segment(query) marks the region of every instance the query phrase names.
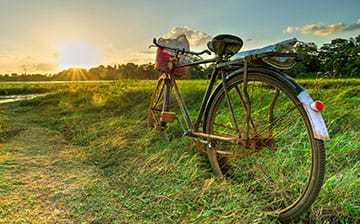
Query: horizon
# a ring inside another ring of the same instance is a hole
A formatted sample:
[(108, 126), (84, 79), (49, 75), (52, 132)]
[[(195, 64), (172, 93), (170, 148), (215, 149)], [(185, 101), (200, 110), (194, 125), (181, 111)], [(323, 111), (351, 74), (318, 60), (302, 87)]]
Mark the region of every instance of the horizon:
[[(80, 72), (78, 71), (85, 72), (83, 71), (84, 69), (87, 73), (88, 72), (92, 69), (94, 69), (102, 67), (107, 68), (111, 67), (116, 69), (116, 67), (125, 66), (129, 64), (134, 64), (137, 66), (145, 66), (150, 64), (154, 65), (154, 61), (150, 61), (142, 63), (137, 63), (129, 62), (125, 63), (105, 64), (95, 64), (92, 66), (87, 67), (83, 67), (76, 65), (63, 68), (61, 70), (54, 72), (43, 72), (45, 73), (38, 72), (28, 73), (24, 72), (20, 73), (16, 72), (4, 73), (0, 73), (0, 77), (1, 75), (2, 77), (15, 75), (22, 76), (34, 76), (38, 75), (45, 76), (50, 76), (48, 77), (59, 75), (60, 73), (67, 72)], [(360, 33), (358, 36), (354, 37), (348, 37), (350, 38), (345, 40), (351, 41), (352, 38), (353, 42), (356, 38), (356, 37), (360, 37)], [(330, 44), (332, 40), (328, 43), (325, 43), (324, 42), (322, 46), (317, 46), (318, 50), (319, 49), (326, 44)], [(333, 40), (340, 39), (335, 37)], [(155, 60), (155, 56), (156, 52), (154, 52), (154, 58)]]
[(250, 2), (226, 0), (227, 1), (209, 0), (206, 4), (185, 0), (180, 3), (173, 1), (158, 0), (150, 2), (138, 0), (133, 2), (109, 0), (99, 2), (95, 1), (78, 0), (74, 1), (65, 0), (60, 2), (53, 0), (43, 2), (39, 0), (18, 1), (0, 0), (0, 29), (2, 33), (0, 47), (0, 74), (55, 74), (70, 68), (77, 67), (88, 69), (93, 67), (132, 63), (140, 65), (154, 62), (156, 50), (147, 48), (154, 37), (162, 37), (173, 38), (182, 33), (186, 34), (190, 42), (192, 50), (202, 50), (213, 36), (220, 33), (230, 33), (241, 37), (244, 41), (244, 50), (257, 48), (283, 40), (295, 37), (304, 42), (314, 42), (318, 47), (337, 38), (349, 39), (358, 35), (360, 30), (359, 1), (351, 0), (312, 1), (308, 0), (292, 3), (282, 0), (275, 2), (264, 0), (259, 0)]

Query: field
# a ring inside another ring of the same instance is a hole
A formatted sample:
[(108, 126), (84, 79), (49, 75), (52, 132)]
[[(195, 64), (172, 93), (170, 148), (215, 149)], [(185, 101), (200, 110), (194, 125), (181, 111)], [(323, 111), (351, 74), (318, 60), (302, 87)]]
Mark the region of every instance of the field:
[[(49, 92), (48, 95), (30, 100), (0, 105), (0, 223), (216, 223), (278, 223), (257, 210), (256, 195), (243, 192), (241, 184), (236, 185), (229, 181), (217, 178), (213, 173), (205, 155), (198, 150), (190, 139), (182, 137), (182, 131), (172, 124), (168, 130), (171, 140), (165, 136), (146, 127), (146, 122), (149, 99), (155, 81), (133, 81), (129, 80), (106, 83), (20, 84), (0, 84), (0, 94), (37, 93)], [(325, 143), (327, 158), (325, 182), (319, 196), (308, 213), (303, 215), (298, 222), (303, 223), (358, 223), (360, 219), (360, 162), (360, 79), (334, 80), (299, 80), (310, 93), (313, 98), (322, 100), (326, 108), (323, 115), (328, 127), (331, 139)], [(180, 85), (186, 102), (192, 114), (196, 111), (206, 85), (206, 81), (181, 81)]]

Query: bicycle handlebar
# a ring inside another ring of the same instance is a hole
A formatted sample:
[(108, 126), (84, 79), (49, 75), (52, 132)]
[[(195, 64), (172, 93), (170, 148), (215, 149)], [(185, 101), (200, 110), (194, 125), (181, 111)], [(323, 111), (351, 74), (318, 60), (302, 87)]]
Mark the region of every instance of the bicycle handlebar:
[(158, 43), (155, 37), (153, 40), (153, 44), (157, 47), (167, 49), (176, 51), (180, 52), (184, 54), (189, 54), (199, 56), (205, 53), (208, 53), (206, 54), (211, 55), (211, 52), (210, 51), (206, 49), (200, 52), (195, 52), (186, 50), (183, 48), (184, 49), (170, 47), (168, 46), (164, 46)]

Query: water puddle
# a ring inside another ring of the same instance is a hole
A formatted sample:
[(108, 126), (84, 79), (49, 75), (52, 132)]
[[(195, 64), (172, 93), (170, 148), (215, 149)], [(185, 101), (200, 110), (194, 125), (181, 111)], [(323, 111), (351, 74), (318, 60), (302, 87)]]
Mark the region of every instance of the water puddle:
[(0, 94), (0, 104), (5, 103), (13, 102), (23, 100), (33, 99), (33, 98), (46, 95), (47, 94), (21, 94), (17, 95), (11, 95), (1, 96)]

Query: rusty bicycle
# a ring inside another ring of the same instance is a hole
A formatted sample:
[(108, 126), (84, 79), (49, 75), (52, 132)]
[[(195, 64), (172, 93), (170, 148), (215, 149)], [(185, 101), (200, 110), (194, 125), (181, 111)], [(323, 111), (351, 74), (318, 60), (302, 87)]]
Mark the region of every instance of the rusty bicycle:
[[(329, 138), (326, 126), (320, 112), (324, 109), (322, 101), (313, 101), (306, 90), (284, 72), (295, 64), (298, 58), (293, 49), (298, 40), (294, 39), (287, 40), (258, 49), (240, 52), (243, 43), (242, 39), (234, 35), (222, 34), (213, 38), (208, 44), (208, 49), (201, 52), (190, 52), (188, 41), (184, 35), (174, 40), (154, 39), (153, 43), (157, 48), (155, 67), (161, 72), (151, 99), (147, 125), (162, 130), (166, 129), (169, 122), (178, 121), (185, 135), (194, 139), (204, 146), (212, 168), (217, 175), (248, 185), (248, 193), (256, 192), (260, 196), (259, 208), (265, 213), (284, 221), (292, 220), (308, 210), (317, 197), (323, 183), (325, 168), (325, 154), (324, 141)], [(192, 121), (176, 80), (185, 73), (188, 67), (209, 63), (213, 68), (196, 119)], [(175, 114), (170, 107), (170, 98), (174, 94), (182, 115)], [(216, 54), (213, 58), (188, 61), (187, 56), (197, 56), (212, 53)]]

